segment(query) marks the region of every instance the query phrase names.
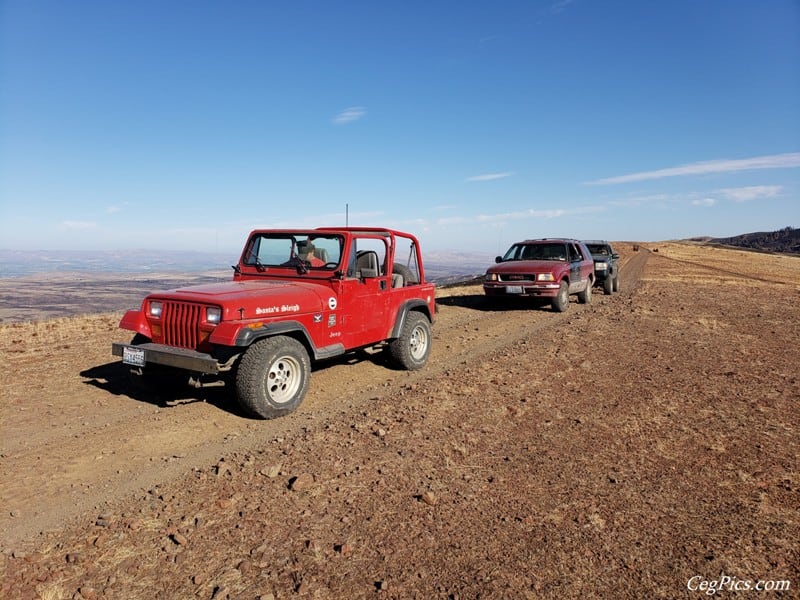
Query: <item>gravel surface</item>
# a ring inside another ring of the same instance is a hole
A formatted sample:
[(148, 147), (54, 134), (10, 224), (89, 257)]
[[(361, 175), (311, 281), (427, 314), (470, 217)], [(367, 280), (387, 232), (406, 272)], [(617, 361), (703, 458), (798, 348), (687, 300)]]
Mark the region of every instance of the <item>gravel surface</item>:
[(800, 417), (800, 259), (665, 242), (636, 252), (622, 243), (621, 292), (608, 297), (597, 292), (588, 306), (572, 302), (563, 315), (525, 302), (490, 307), (478, 286), (442, 289), (430, 363), (412, 373), (390, 369), (379, 352), (316, 364), (307, 398), (296, 413), (270, 422), (243, 417), (224, 388), (189, 389), (178, 395), (153, 396), (131, 388), (121, 365), (110, 356), (110, 343), (128, 339), (117, 327), (119, 313), (0, 325), (0, 351), (7, 368), (1, 397), (0, 515), (0, 598), (365, 598), (707, 597), (708, 586), (771, 586), (753, 597), (799, 597), (800, 533)]

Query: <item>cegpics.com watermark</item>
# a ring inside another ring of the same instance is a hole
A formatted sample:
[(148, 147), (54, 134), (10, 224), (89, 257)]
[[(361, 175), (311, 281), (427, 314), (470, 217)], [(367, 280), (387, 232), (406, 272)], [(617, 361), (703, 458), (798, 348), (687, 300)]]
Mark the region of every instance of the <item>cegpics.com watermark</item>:
[(758, 592), (783, 592), (790, 591), (791, 587), (791, 580), (763, 580), (741, 579), (735, 576), (721, 575), (714, 579), (710, 579), (697, 575), (690, 578), (687, 583), (687, 589), (694, 592), (701, 592), (707, 595), (713, 595), (719, 592), (745, 592), (749, 591)]

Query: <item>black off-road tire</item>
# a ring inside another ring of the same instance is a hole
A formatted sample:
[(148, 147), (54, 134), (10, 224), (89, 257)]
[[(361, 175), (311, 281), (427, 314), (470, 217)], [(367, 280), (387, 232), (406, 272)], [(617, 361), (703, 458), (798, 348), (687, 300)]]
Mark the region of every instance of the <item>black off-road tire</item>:
[(613, 278), (609, 275), (607, 275), (603, 282), (603, 290), (605, 295), (611, 295), (614, 290), (614, 283)]
[(266, 419), (272, 419), (292, 412), (300, 405), (308, 389), (311, 368), (309, 356), (304, 346), (296, 339), (286, 336), (275, 336), (258, 341), (249, 348), (242, 357), (237, 370), (235, 382), (238, 400), (243, 409), (254, 416)]
[(613, 291), (615, 292), (619, 292), (620, 288), (619, 278), (619, 274), (618, 273), (614, 275), (613, 284)]
[[(185, 389), (188, 385), (189, 376), (186, 371), (172, 367), (156, 364), (150, 364), (140, 368), (131, 367), (128, 372), (128, 380), (134, 389), (154, 395), (167, 397), (174, 396)], [(135, 346), (150, 342), (153, 340), (137, 332), (130, 343)]]
[(418, 283), (416, 275), (407, 267), (401, 264), (397, 263), (393, 263), (392, 268), (392, 273), (396, 273), (402, 276), (404, 280), (404, 285), (409, 285)]
[(565, 312), (569, 306), (569, 287), (566, 281), (562, 281), (558, 292), (557, 296), (552, 299), (551, 304), (554, 311), (559, 312)]
[(432, 342), (431, 325), (427, 317), (418, 311), (412, 311), (407, 314), (400, 336), (389, 343), (388, 349), (392, 359), (397, 365), (406, 370), (418, 370), (425, 365), (429, 356)]

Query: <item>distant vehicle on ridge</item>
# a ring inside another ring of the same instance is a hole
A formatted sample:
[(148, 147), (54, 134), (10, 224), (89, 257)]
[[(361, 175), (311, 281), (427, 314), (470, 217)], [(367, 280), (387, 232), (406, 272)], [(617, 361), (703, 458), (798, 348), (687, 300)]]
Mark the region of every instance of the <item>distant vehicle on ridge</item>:
[(609, 295), (619, 290), (619, 255), (613, 249), (609, 242), (600, 240), (588, 240), (583, 242), (585, 243), (592, 255), (595, 271), (595, 285), (602, 286), (605, 294)]

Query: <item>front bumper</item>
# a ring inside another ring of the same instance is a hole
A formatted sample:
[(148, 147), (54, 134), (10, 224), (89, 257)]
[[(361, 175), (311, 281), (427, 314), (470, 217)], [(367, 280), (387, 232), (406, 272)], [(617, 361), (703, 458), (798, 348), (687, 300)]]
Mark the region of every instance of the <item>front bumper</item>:
[(612, 277), (612, 274), (607, 270), (595, 270), (595, 284), (601, 283), (607, 278)]
[(123, 362), (132, 366), (142, 367), (149, 363), (173, 367), (206, 374), (216, 374), (220, 372), (220, 364), (215, 358), (208, 354), (199, 352), (189, 349), (179, 348), (153, 343), (146, 343), (137, 345), (117, 343), (112, 343), (112, 355), (123, 357)]
[(499, 282), (497, 283), (484, 283), (483, 287), (484, 291), (487, 296), (501, 296), (506, 297), (525, 296), (553, 298), (558, 295), (560, 287), (560, 283), (541, 283), (525, 282), (513, 283)]

